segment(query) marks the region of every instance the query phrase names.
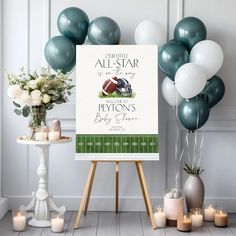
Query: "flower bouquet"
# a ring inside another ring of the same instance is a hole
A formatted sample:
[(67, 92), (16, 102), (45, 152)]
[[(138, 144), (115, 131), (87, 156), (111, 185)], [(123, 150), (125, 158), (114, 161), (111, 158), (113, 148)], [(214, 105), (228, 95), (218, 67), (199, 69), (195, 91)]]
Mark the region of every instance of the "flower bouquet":
[(71, 78), (69, 73), (65, 74), (59, 71), (53, 74), (49, 70), (45, 68), (41, 68), (39, 73), (35, 72), (27, 75), (22, 67), (18, 75), (10, 73), (6, 75), (9, 82), (9, 87), (7, 92), (9, 97), (13, 99), (13, 103), (15, 108), (14, 111), (17, 115), (21, 115), (25, 117), (30, 116), (29, 125), (32, 131), (31, 138), (34, 138), (35, 130), (40, 127), (46, 126), (46, 118), (47, 110), (51, 110), (55, 104), (60, 104), (68, 102), (68, 98), (71, 94), (71, 89), (75, 86), (71, 84)]

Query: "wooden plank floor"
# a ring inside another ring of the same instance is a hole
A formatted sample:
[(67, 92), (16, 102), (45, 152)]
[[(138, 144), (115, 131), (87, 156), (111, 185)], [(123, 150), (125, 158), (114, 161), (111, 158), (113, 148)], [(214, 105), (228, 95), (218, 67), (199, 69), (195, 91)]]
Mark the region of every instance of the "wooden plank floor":
[(8, 212), (3, 218), (0, 222), (0, 236), (50, 236), (54, 235), (73, 236), (187, 236), (185, 235), (194, 236), (236, 236), (236, 214), (231, 214), (229, 218), (229, 228), (218, 228), (214, 227), (212, 223), (204, 223), (204, 227), (195, 231), (188, 233), (182, 233), (177, 231), (176, 228), (170, 227), (163, 229), (152, 230), (149, 219), (145, 212), (122, 212), (118, 214), (111, 212), (88, 212), (87, 216), (82, 216), (81, 221), (81, 225), (80, 229), (75, 230), (73, 228), (76, 216), (76, 212), (67, 212), (65, 216), (65, 232), (60, 234), (51, 232), (50, 228), (36, 228), (28, 226), (26, 231), (19, 233), (12, 231), (12, 225), (11, 212)]

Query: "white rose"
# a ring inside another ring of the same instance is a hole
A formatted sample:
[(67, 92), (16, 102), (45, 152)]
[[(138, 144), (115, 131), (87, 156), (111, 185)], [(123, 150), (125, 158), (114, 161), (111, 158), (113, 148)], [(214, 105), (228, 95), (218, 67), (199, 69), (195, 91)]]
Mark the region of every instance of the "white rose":
[(13, 85), (9, 86), (7, 93), (10, 98), (19, 98), (21, 96), (22, 90), (19, 85)]
[(32, 100), (37, 100), (41, 99), (41, 92), (38, 90), (34, 90), (31, 92), (31, 96)]
[(42, 102), (46, 104), (50, 102), (50, 98), (52, 97), (48, 96), (50, 95), (44, 94), (42, 100)]
[(39, 99), (35, 100), (31, 100), (31, 105), (33, 106), (37, 106), (41, 105), (41, 102), (42, 98), (40, 97)]
[(24, 107), (26, 105), (30, 106), (31, 104), (31, 98), (28, 92), (24, 90), (22, 90), (21, 95), (17, 98), (14, 99), (14, 101), (18, 104), (22, 106), (20, 107)]
[(42, 96), (41, 97), (41, 92), (38, 90), (33, 90), (31, 93), (31, 105), (33, 106), (37, 106), (41, 104)]
[(38, 88), (37, 87), (37, 81), (35, 80), (30, 80), (28, 83), (29, 88), (34, 89)]

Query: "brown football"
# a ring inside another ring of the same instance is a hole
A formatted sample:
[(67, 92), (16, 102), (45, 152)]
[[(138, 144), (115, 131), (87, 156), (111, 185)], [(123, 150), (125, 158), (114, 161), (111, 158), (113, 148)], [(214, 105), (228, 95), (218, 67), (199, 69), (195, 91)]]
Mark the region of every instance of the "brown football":
[(107, 96), (115, 91), (117, 86), (117, 77), (113, 77), (105, 81), (102, 87), (102, 94), (105, 96)]

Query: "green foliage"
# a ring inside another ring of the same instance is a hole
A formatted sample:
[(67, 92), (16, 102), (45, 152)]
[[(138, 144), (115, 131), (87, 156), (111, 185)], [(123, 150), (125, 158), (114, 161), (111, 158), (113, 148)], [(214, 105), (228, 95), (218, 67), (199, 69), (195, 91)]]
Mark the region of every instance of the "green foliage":
[(17, 108), (20, 108), (21, 107), (18, 103), (17, 104), (14, 100), (13, 103)]
[(28, 117), (30, 113), (30, 107), (28, 106), (24, 106), (24, 108), (22, 110), (22, 114), (24, 117)]
[(202, 167), (192, 167), (185, 162), (184, 163), (184, 168), (183, 168), (186, 172), (188, 174), (198, 175), (203, 174), (201, 173), (205, 170), (200, 168)]
[[(60, 104), (68, 102), (68, 97), (72, 94), (72, 90), (75, 86), (70, 84), (72, 80), (70, 77), (70, 73), (63, 74), (60, 70), (53, 74), (48, 68), (42, 68), (38, 74), (36, 71), (27, 75), (22, 67), (19, 74), (15, 74), (11, 73), (7, 74), (7, 78), (10, 86), (15, 85), (19, 85), (20, 93), (18, 90), (18, 94), (17, 101), (13, 96), (13, 104), (15, 108), (14, 112), (18, 115), (23, 115), (24, 117), (28, 117), (33, 108), (36, 106), (44, 107), (47, 110), (52, 110), (55, 104)], [(39, 94), (35, 102), (32, 93), (37, 90), (34, 94)], [(21, 93), (23, 95), (21, 98)]]
[(22, 114), (22, 111), (18, 109), (14, 109), (15, 114), (19, 116)]

